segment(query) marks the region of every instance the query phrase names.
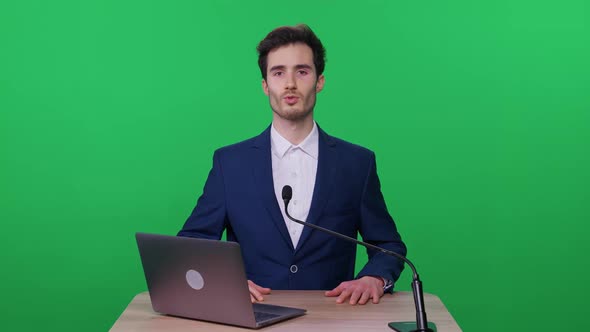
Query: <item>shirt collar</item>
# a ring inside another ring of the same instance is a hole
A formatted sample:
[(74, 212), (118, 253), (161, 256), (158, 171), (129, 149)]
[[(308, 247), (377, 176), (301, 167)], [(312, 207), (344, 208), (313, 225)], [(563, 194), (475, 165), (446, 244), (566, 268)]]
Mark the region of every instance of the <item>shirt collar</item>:
[(271, 124), (271, 150), (274, 155), (280, 159), (287, 153), (290, 149), (299, 148), (305, 153), (309, 155), (313, 158), (317, 160), (318, 158), (318, 146), (319, 136), (317, 126), (314, 120), (312, 130), (304, 140), (300, 144), (296, 145), (291, 144), (288, 140), (281, 136), (279, 132)]

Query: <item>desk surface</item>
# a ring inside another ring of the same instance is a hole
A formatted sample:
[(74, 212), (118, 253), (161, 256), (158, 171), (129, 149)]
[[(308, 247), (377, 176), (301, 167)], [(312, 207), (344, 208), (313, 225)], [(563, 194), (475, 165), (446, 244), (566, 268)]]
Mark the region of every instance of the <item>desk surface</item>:
[[(335, 298), (324, 297), (323, 291), (282, 291), (274, 290), (271, 295), (266, 295), (264, 303), (296, 307), (307, 309), (306, 315), (265, 327), (259, 331), (265, 332), (296, 331), (319, 331), (326, 332), (326, 328), (340, 331), (392, 331), (386, 324), (392, 321), (415, 321), (415, 314), (412, 294), (408, 292), (397, 292), (383, 296), (380, 303), (352, 306), (348, 304), (335, 304)], [(109, 331), (113, 332), (142, 331), (254, 331), (248, 329), (168, 316), (155, 313), (152, 309), (149, 294), (144, 292), (137, 295), (131, 302)], [(425, 303), (428, 319), (436, 324), (438, 332), (456, 332), (461, 330), (441, 301), (436, 295), (424, 294)]]

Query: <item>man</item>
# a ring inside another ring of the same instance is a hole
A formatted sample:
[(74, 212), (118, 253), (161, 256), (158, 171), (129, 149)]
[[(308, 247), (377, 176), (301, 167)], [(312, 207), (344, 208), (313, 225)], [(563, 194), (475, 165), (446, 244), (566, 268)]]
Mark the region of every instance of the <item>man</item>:
[(286, 216), (281, 194), (283, 186), (290, 185), (294, 192), (288, 212), (294, 217), (356, 238), (359, 231), (365, 241), (405, 255), (406, 248), (385, 205), (376, 171), (375, 158), (371, 151), (330, 136), (320, 129), (313, 119), (316, 96), (323, 88), (325, 81), (324, 75), (325, 51), (320, 41), (306, 24), (293, 27), (280, 27), (269, 33), (258, 46), (263, 91), (268, 96), (272, 111), (272, 124), (260, 136), (216, 150), (213, 157), (213, 166), (197, 205), (178, 235), (219, 240), (225, 228), (228, 240), (240, 243), (245, 264), (252, 301), (261, 301), (272, 289), (326, 289), (325, 296), (336, 297), (336, 303), (364, 304), (371, 300), (376, 304), (385, 291), (389, 291), (403, 269), (403, 263), (397, 259), (372, 250), (368, 251), (369, 261), (354, 280), (356, 245), (290, 221)]

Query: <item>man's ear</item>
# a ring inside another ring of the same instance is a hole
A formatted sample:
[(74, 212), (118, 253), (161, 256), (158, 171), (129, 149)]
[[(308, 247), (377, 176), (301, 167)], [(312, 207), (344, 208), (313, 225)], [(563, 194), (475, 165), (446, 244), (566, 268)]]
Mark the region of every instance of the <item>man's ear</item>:
[(325, 78), (323, 74), (319, 76), (316, 83), (316, 93), (318, 93), (323, 90), (324, 85), (325, 81)]
[(268, 96), (269, 94), (268, 85), (265, 79), (262, 79), (262, 86), (264, 93)]

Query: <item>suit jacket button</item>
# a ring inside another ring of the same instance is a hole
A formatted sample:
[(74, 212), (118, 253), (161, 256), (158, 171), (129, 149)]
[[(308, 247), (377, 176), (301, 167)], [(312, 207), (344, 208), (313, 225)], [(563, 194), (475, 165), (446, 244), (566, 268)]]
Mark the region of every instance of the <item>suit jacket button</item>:
[(291, 265), (290, 270), (291, 273), (297, 273), (298, 269), (297, 265)]

